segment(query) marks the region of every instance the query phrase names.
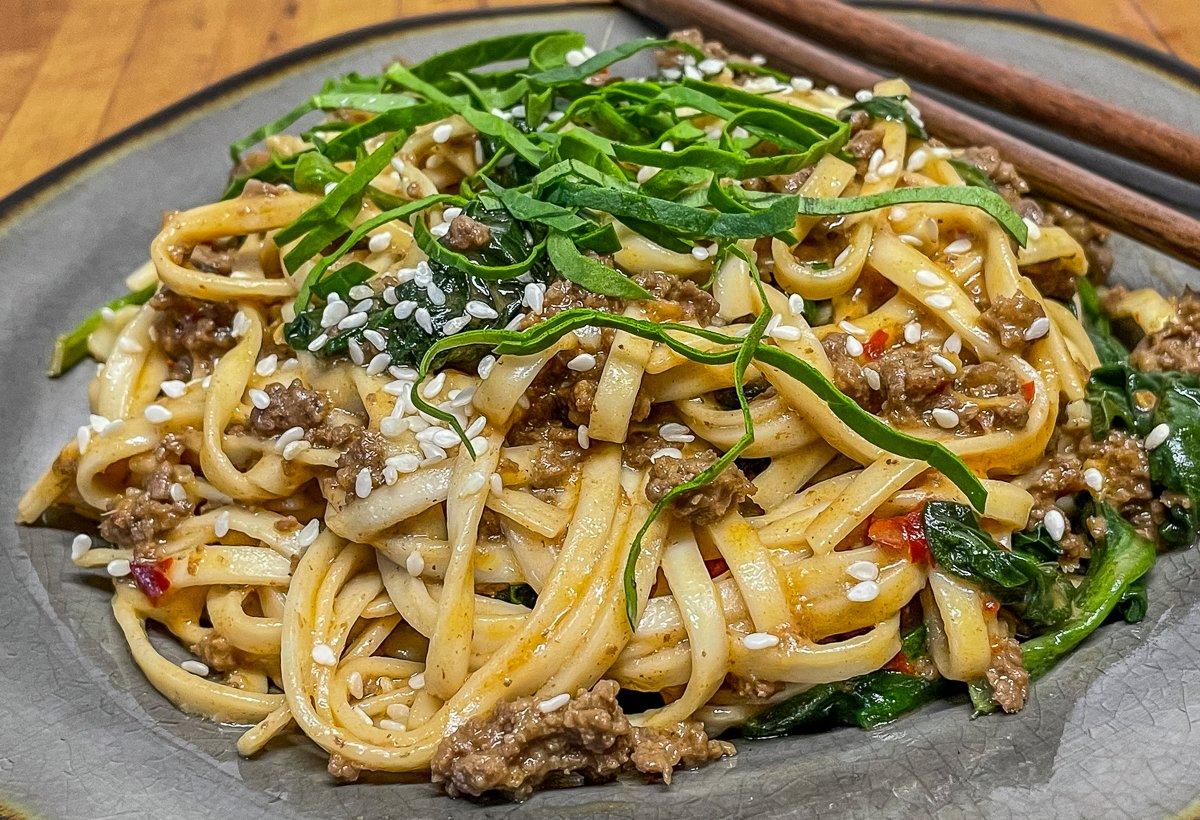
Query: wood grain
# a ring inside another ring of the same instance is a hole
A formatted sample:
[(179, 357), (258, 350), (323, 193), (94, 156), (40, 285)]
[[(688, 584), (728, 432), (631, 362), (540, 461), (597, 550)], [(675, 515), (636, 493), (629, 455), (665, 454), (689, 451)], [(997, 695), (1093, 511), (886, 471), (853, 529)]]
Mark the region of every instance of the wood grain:
[[(545, 4), (554, 0), (243, 0), (0, 0), (0, 145), (0, 196), (99, 140), (202, 87), (267, 58), (312, 41), (357, 27), (410, 15), (516, 4)], [(1060, 16), (1113, 32), (1200, 64), (1200, 3), (1195, 0), (973, 0), (978, 3)], [(929, 0), (934, 5), (958, 0)]]

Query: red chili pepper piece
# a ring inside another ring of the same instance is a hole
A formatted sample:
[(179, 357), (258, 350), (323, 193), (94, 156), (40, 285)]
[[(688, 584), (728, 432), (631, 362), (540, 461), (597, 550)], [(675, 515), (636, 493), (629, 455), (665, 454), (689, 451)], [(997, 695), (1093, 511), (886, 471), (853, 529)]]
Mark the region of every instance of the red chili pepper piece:
[(153, 561), (136, 559), (130, 563), (131, 574), (137, 586), (153, 603), (157, 604), (161, 598), (170, 588), (171, 584), (166, 572), (172, 563), (172, 558), (168, 557)]
[(863, 345), (865, 357), (869, 360), (875, 360), (879, 358), (887, 347), (890, 339), (889, 335), (884, 329), (878, 329), (872, 333), (867, 343)]
[(883, 668), (908, 674), (915, 674), (917, 670), (902, 650), (886, 663)]
[(723, 557), (705, 560), (705, 564), (709, 574), (710, 578), (715, 578), (729, 570), (727, 563)]
[(868, 530), (868, 537), (874, 542), (884, 548), (902, 552), (906, 550), (910, 559), (915, 563), (928, 562), (931, 558), (923, 521), (924, 504), (904, 515), (885, 519), (878, 519), (872, 522)]
[(1032, 402), (1035, 392), (1035, 384), (1032, 380), (1021, 385), (1021, 393), (1027, 402)]

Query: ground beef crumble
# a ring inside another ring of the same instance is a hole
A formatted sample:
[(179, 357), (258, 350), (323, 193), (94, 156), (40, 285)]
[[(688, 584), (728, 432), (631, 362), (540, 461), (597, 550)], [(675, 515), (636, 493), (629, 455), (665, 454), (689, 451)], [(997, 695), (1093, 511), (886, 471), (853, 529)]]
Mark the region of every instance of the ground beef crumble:
[(1130, 356), (1131, 365), (1141, 370), (1178, 370), (1191, 373), (1200, 374), (1200, 295), (1190, 291), (1177, 299), (1176, 314), (1162, 329), (1143, 337)]
[(297, 378), (287, 385), (280, 383), (270, 383), (264, 389), (271, 402), (264, 408), (256, 407), (251, 411), (249, 425), (254, 432), (263, 437), (276, 436), (293, 427), (300, 427), (307, 430), (320, 426), (328, 416), (330, 408), (329, 401), (320, 393), (307, 387)]
[(1030, 685), (1030, 674), (1024, 667), (1020, 644), (1011, 638), (993, 640), (992, 649), (992, 663), (985, 672), (985, 676), (992, 689), (994, 699), (1006, 713), (1013, 713), (1018, 711), (1024, 706), (1028, 696)]
[(1017, 351), (1023, 350), (1028, 343), (1024, 335), (1034, 320), (1046, 316), (1042, 306), (1035, 300), (1019, 292), (1011, 296), (997, 296), (980, 317), (980, 324), (997, 335), (1003, 347)]
[(226, 637), (213, 632), (189, 647), (189, 651), (212, 669), (224, 672), (231, 671), (244, 664), (243, 657), (240, 651), (230, 643)]
[(237, 307), (224, 302), (213, 302), (186, 297), (164, 288), (150, 298), (149, 305), (156, 311), (150, 333), (170, 361), (171, 377), (186, 380), (190, 379), (200, 370), (208, 370), (212, 362), (237, 344), (230, 327)]
[(159, 541), (177, 525), (193, 514), (194, 504), (190, 499), (176, 500), (171, 495), (171, 484), (190, 481), (193, 476), (191, 468), (179, 463), (184, 450), (183, 441), (174, 434), (168, 434), (152, 452), (147, 454), (150, 464), (139, 487), (129, 487), (111, 503), (100, 524), (100, 535), (118, 547), (132, 549), (136, 558), (155, 558), (154, 550)]
[[(683, 493), (673, 501), (674, 512), (701, 525), (709, 524), (719, 519), (755, 492), (755, 487), (735, 464), (730, 464), (706, 485)], [(692, 479), (717, 460), (717, 454), (709, 449), (679, 458), (662, 456), (651, 464), (645, 492), (648, 499), (657, 503), (676, 487)]]
[(485, 247), (491, 242), (491, 230), (487, 225), (464, 214), (460, 214), (452, 219), (445, 240), (445, 244), (452, 249), (461, 252), (472, 252)]
[(509, 435), (509, 442), (517, 445), (532, 444), (534, 449), (529, 468), (530, 487), (541, 489), (561, 486), (567, 481), (583, 458), (583, 450), (579, 444), (577, 431), (553, 420), (548, 420), (541, 426), (524, 424)]
[(360, 770), (339, 754), (331, 754), (327, 767), (328, 773), (336, 779), (345, 783), (350, 783), (356, 781), (360, 775)]
[(375, 431), (353, 425), (343, 425), (339, 428), (348, 431), (349, 439), (345, 445), (345, 451), (339, 456), (335, 477), (338, 484), (348, 491), (353, 491), (359, 474), (363, 469), (367, 469), (371, 477), (373, 487), (385, 484), (384, 469), (388, 454), (383, 436)]
[(670, 781), (671, 772), (678, 766), (693, 767), (735, 753), (732, 743), (710, 740), (699, 723), (684, 723), (667, 732), (632, 726), (617, 701), (618, 683), (602, 679), (590, 691), (580, 690), (563, 707), (547, 713), (540, 711), (537, 699), (526, 697), (498, 705), (490, 715), (473, 717), (440, 743), (431, 764), (432, 780), (450, 795), (476, 797), (495, 793), (520, 801), (542, 786), (609, 782), (622, 771), (632, 769)]

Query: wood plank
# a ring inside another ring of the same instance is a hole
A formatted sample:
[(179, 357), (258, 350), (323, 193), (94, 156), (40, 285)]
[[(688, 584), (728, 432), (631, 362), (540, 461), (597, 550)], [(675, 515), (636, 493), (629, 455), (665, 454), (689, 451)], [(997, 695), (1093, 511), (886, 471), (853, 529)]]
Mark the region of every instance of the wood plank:
[(1142, 14), (1175, 54), (1185, 60), (1194, 64), (1200, 64), (1200, 4), (1195, 0), (1140, 0), (1137, 4)]
[(19, 0), (9, 12), (23, 24), (0, 27), (0, 76), (5, 78), (0, 87), (0, 137), (3, 134), (33, 81), (51, 40), (65, 13), (69, 0), (55, 0), (49, 3), (36, 0)]
[[(1137, 0), (1038, 0), (1044, 13), (1078, 22), (1163, 50), (1170, 51), (1170, 46), (1147, 21), (1137, 4)], [(1200, 8), (1193, 0), (1191, 14), (1193, 26), (1200, 24)], [(1148, 6), (1161, 0), (1141, 0)]]

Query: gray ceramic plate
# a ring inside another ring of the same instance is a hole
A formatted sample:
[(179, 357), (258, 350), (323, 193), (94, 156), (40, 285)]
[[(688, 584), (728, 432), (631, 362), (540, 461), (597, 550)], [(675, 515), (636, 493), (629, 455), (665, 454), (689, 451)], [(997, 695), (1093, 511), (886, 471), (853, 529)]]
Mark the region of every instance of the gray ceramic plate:
[[(0, 795), (15, 809), (54, 817), (137, 816), (438, 816), (461, 812), (479, 814), (693, 816), (816, 814), (883, 816), (936, 813), (950, 815), (1158, 816), (1179, 811), (1200, 796), (1200, 732), (1191, 728), (1200, 715), (1200, 561), (1194, 551), (1163, 558), (1153, 576), (1150, 614), (1140, 625), (1106, 627), (1038, 685), (1032, 703), (1018, 716), (970, 721), (964, 704), (934, 706), (892, 726), (742, 745), (736, 759), (678, 777), (670, 789), (633, 783), (540, 794), (523, 806), (478, 808), (437, 796), (428, 782), (388, 780), (333, 786), (320, 755), (303, 740), (283, 741), (255, 760), (241, 760), (232, 749), (238, 731), (183, 716), (150, 689), (131, 662), (108, 608), (108, 582), (74, 571), (67, 559), (69, 532), (11, 526), (16, 499), (85, 416), (86, 367), (55, 383), (41, 376), (53, 336), (119, 287), (120, 276), (141, 262), (162, 210), (196, 205), (215, 196), (226, 169), (225, 143), (289, 106), (327, 75), (375, 67), (394, 55), (423, 56), (467, 40), (536, 27), (582, 29), (598, 44), (642, 34), (646, 24), (609, 7), (401, 23), (361, 33), (283, 58), (192, 99), (0, 202), (0, 269), (6, 289), (0, 320), (0, 414), (9, 467), (0, 480)], [(1200, 127), (1200, 98), (1186, 71), (1066, 30), (1039, 29), (1012, 17), (891, 9), (911, 24), (1029, 66), (1193, 129)], [(1120, 242), (1119, 271), (1123, 279), (1164, 282), (1173, 290), (1200, 276), (1128, 242)]]

